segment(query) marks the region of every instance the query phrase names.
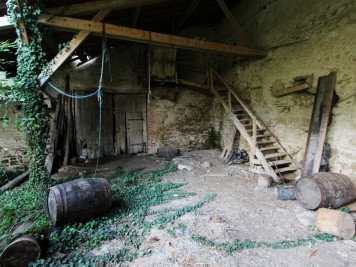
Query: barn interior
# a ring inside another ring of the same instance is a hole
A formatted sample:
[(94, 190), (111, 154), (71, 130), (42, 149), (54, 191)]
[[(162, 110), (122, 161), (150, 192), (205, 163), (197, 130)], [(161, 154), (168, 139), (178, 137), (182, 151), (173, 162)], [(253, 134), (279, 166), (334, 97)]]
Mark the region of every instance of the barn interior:
[[(199, 209), (170, 222), (170, 227), (156, 228), (148, 233), (135, 251), (139, 255), (129, 260), (121, 258), (120, 262), (134, 266), (322, 266), (328, 261), (333, 266), (351, 266), (356, 259), (354, 239), (346, 240), (329, 238), (307, 239), (318, 231), (315, 227), (315, 208), (307, 211), (298, 202), (283, 198), (282, 191), (293, 187), (302, 178), (324, 171), (353, 178), (356, 168), (355, 150), (356, 110), (356, 48), (356, 2), (352, 0), (297, 1), (269, 0), (119, 0), (83, 0), (49, 1), (40, 1), (41, 12), (36, 19), (42, 30), (42, 46), (48, 65), (38, 76), (41, 96), (50, 114), (50, 129), (46, 155), (46, 167), (52, 177), (60, 180), (75, 175), (81, 177), (98, 172), (99, 176), (112, 175), (120, 166), (125, 171), (135, 168), (158, 169), (169, 162), (178, 165), (178, 171), (162, 176), (163, 181), (183, 182), (186, 189), (197, 195), (174, 201), (165, 209), (198, 202), (205, 194), (216, 193), (216, 198)], [(0, 160), (6, 169), (16, 172), (26, 169), (26, 138), (13, 124), (0, 130)], [(18, 33), (9, 19), (6, 4), (0, 5), (0, 39), (14, 41)], [(124, 246), (118, 237), (102, 243), (90, 252), (94, 256), (111, 255)], [(0, 73), (4, 82), (17, 74), (16, 64), (9, 64)], [(8, 117), (15, 119), (22, 103), (14, 103), (6, 107)], [(16, 53), (0, 53), (6, 61), (16, 61)], [(20, 10), (36, 1), (16, 1)], [(345, 187), (356, 197), (356, 183)], [(254, 240), (249, 243), (234, 243), (234, 240)], [(26, 34), (26, 21), (21, 34)], [(118, 264), (110, 258), (107, 263)]]

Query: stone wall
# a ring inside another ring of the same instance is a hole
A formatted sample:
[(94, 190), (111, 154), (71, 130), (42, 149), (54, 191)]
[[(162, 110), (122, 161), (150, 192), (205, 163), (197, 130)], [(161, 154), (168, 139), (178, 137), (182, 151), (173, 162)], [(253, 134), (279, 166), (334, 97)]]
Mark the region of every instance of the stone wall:
[[(6, 128), (2, 127), (2, 120), (0, 120), (0, 159), (1, 163), (5, 166), (8, 171), (14, 171), (14, 172), (25, 169), (26, 161), (26, 157), (25, 150), (26, 152), (25, 138), (23, 133), (18, 130), (12, 122)], [(8, 115), (12, 120), (16, 119), (15, 114), (19, 112), (17, 105), (10, 105), (8, 108)], [(0, 118), (5, 113), (5, 109), (0, 109)]]
[[(317, 82), (317, 77), (327, 75), (332, 71), (337, 71), (336, 93), (340, 96), (340, 100), (333, 110), (333, 119), (327, 134), (327, 141), (331, 146), (332, 151), (330, 161), (331, 171), (346, 173), (356, 172), (356, 142), (354, 137), (356, 128), (356, 106), (355, 102), (356, 76), (355, 70), (356, 64), (355, 34), (356, 22), (356, 2), (349, 0), (329, 0), (319, 1), (297, 0), (290, 1), (274, 0), (251, 1), (243, 0), (233, 11), (252, 40), (258, 47), (268, 51), (268, 57), (261, 59), (252, 59), (230, 58), (223, 64), (225, 77), (238, 88), (239, 94), (246, 99), (256, 113), (278, 138), (296, 160), (302, 164), (306, 143), (308, 130)], [(307, 92), (295, 93), (277, 98), (272, 96), (270, 90), (276, 80), (281, 80), (286, 87), (290, 86), (294, 77), (311, 74), (315, 77), (312, 89)], [(220, 41), (233, 43), (239, 41), (228, 22), (224, 22), (219, 27)]]
[(177, 100), (175, 102), (171, 100), (163, 99), (159, 97), (155, 97), (154, 90), (152, 99), (148, 105), (148, 118), (149, 152), (156, 152), (157, 148), (163, 146), (173, 146), (178, 148), (182, 151), (187, 151), (206, 148), (210, 127), (214, 127), (212, 119), (212, 115), (209, 111), (209, 106), (211, 106), (212, 98), (211, 96), (207, 96), (187, 89), (183, 89), (178, 94)]

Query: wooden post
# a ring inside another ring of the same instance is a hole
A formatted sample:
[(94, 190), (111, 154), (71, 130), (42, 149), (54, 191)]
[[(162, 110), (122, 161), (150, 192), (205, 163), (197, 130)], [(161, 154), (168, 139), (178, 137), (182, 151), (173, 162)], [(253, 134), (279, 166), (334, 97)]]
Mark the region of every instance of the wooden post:
[(256, 117), (253, 116), (252, 118), (253, 126), (252, 142), (250, 155), (250, 166), (252, 169), (253, 165), (252, 159), (254, 159), (256, 148), (256, 142), (257, 130)]
[(232, 111), (231, 95), (231, 91), (232, 90), (228, 89), (228, 105), (229, 111), (227, 112), (231, 113)]
[(20, 29), (22, 42), (26, 44), (29, 44), (29, 40), (25, 24), (23, 17), (22, 4), (21, 0), (15, 0), (15, 2), (18, 8), (21, 15), (21, 19), (20, 17), (17, 22)]
[(326, 137), (329, 118), (331, 112), (332, 106), (332, 102), (335, 88), (336, 78), (336, 72), (331, 72), (328, 76), (324, 76), (319, 78), (314, 103), (309, 129), (307, 143), (304, 157), (301, 177), (305, 177), (315, 173), (319, 172), (320, 165), (322, 156), (323, 148)]

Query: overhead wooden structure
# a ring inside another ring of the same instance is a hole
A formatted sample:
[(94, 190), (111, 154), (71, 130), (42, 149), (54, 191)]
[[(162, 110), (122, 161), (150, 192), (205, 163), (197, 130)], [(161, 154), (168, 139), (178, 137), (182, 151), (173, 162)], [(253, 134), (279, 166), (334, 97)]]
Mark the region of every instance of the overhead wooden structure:
[(160, 33), (130, 28), (111, 24), (107, 24), (86, 20), (67, 17), (55, 16), (47, 14), (40, 14), (38, 17), (38, 22), (42, 24), (64, 29), (72, 30), (87, 31), (97, 35), (102, 35), (103, 29), (105, 29), (106, 37), (120, 39), (130, 41), (145, 43), (192, 50), (238, 55), (256, 57), (262, 57), (266, 56), (266, 52), (261, 50), (213, 42)]
[[(100, 0), (96, 1), (90, 1), (76, 4), (60, 6), (61, 7), (50, 8), (46, 10), (46, 13), (56, 15), (70, 16), (74, 15), (78, 15), (89, 14), (97, 12), (103, 9), (107, 9), (109, 8), (113, 10), (132, 8), (136, 8), (136, 7), (154, 4), (171, 1), (173, 0)], [(180, 1), (176, 0), (174, 1)]]
[[(73, 39), (69, 42), (67, 47), (60, 51), (56, 56), (50, 63), (48, 67), (39, 75), (40, 86), (42, 86), (48, 79), (65, 61), (75, 50), (75, 49), (79, 47), (85, 39), (89, 36), (90, 32), (88, 31), (80, 31), (79, 33), (75, 35)], [(111, 9), (107, 9), (100, 11), (93, 17), (92, 21), (100, 21), (102, 20), (110, 13)]]
[(175, 32), (178, 32), (182, 27), (187, 20), (198, 5), (201, 0), (193, 0), (189, 5), (187, 9), (186, 9), (184, 13), (181, 17), (181, 18), (177, 23), (175, 26)]
[(230, 11), (223, 0), (216, 0), (219, 6), (222, 10), (230, 23), (234, 28), (238, 34), (244, 46), (251, 47), (253, 47), (253, 45), (249, 38), (248, 37), (245, 32), (242, 28), (237, 20), (234, 16)]

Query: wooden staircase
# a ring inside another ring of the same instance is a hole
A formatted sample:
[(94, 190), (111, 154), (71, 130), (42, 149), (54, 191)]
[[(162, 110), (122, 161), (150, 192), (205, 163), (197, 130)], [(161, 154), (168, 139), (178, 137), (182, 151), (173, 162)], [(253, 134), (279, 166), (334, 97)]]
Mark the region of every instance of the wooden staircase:
[(293, 173), (298, 169), (292, 158), (266, 126), (260, 121), (244, 101), (241, 100), (235, 92), (222, 78), (215, 70), (211, 69), (208, 72), (208, 77), (207, 81), (211, 91), (219, 101), (229, 115), (230, 118), (243, 138), (246, 140), (250, 147), (250, 166), (253, 171), (265, 173), (272, 177), (276, 183), (280, 183)]

